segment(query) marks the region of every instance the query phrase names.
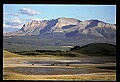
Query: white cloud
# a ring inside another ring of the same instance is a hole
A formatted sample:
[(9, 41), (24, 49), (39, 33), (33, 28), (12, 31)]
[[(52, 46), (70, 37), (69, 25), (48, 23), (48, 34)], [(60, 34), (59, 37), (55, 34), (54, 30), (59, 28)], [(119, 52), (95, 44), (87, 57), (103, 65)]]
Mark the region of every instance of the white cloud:
[(8, 27), (4, 27), (3, 29), (3, 33), (10, 32), (17, 31), (21, 28), (18, 28)]
[(18, 14), (14, 14), (14, 16), (20, 16)]
[(14, 26), (5, 24), (3, 24), (3, 28), (20, 28), (18, 29), (22, 28), (23, 24)]
[(13, 18), (6, 22), (5, 24), (8, 25), (16, 26), (21, 23), (19, 19), (20, 18), (14, 17), (16, 18)]
[(26, 19), (28, 18), (22, 18), (21, 21), (25, 23), (26, 22), (28, 22), (32, 20), (30, 18)]
[(30, 21), (35, 21), (33, 20), (38, 21), (42, 21), (42, 19), (35, 17), (32, 16), (30, 19)]
[(4, 28), (9, 28), (11, 26), (4, 24), (3, 25)]
[(19, 9), (19, 13), (21, 14), (25, 14), (31, 16), (35, 15), (39, 15), (40, 13), (38, 11), (29, 9), (30, 8), (21, 8), (23, 9)]
[(7, 13), (3, 12), (3, 15), (7, 15)]
[(7, 15), (16, 16), (20, 16), (17, 14), (5, 13), (4, 11), (3, 15)]
[(31, 17), (30, 20), (31, 21), (35, 21), (33, 20), (38, 21), (49, 20), (47, 18), (43, 18), (43, 19), (35, 17)]
[(22, 26), (23, 24), (18, 17), (13, 17), (15, 18), (11, 18), (9, 21), (8, 19), (4, 25), (3, 23), (3, 27), (9, 28), (7, 27), (17, 28), (21, 28), (21, 24)]
[(3, 18), (3, 21), (8, 21), (8, 19), (7, 18)]
[(35, 19), (32, 20), (40, 21), (43, 20), (39, 18), (35, 18)]
[(49, 20), (46, 18), (42, 19), (45, 20)]

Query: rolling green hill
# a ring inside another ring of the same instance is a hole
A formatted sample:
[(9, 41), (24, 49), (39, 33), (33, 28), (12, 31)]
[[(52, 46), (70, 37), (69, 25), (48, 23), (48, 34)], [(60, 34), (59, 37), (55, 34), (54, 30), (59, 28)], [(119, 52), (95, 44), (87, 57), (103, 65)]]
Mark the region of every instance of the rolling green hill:
[(91, 55), (99, 55), (112, 56), (116, 56), (116, 45), (114, 45), (106, 43), (93, 43), (80, 47), (78, 46), (74, 46), (76, 47), (70, 49), (70, 51), (75, 52), (82, 54)]

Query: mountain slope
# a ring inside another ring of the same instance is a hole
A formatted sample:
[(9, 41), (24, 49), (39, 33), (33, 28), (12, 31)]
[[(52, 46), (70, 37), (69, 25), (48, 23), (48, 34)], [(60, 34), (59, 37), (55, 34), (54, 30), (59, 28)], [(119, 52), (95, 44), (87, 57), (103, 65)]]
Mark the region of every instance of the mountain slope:
[(32, 21), (25, 24), (23, 26), (21, 29), (15, 32), (13, 32), (5, 33), (4, 36), (20, 36), (35, 35), (50, 34), (50, 33), (53, 34), (60, 33), (66, 36), (67, 37), (72, 37), (89, 38), (111, 38), (115, 39), (116, 37), (116, 25), (114, 24), (105, 23), (105, 22), (97, 20), (91, 20), (81, 21), (77, 19), (71, 18), (67, 18), (63, 17), (61, 18), (49, 20), (37, 21)]
[(81, 47), (77, 46), (75, 46), (75, 47), (70, 49), (70, 51), (79, 53), (83, 54), (92, 55), (96, 54), (95, 55), (97, 54), (98, 55), (103, 55), (112, 56), (116, 56), (116, 45), (114, 45), (106, 43), (92, 43)]

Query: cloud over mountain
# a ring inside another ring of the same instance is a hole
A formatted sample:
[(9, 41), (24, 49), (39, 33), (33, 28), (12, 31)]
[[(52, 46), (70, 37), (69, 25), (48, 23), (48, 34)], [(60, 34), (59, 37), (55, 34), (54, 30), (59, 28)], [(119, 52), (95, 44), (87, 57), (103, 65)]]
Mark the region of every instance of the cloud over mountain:
[(38, 21), (49, 20), (47, 18), (43, 18), (42, 20), (42, 18), (32, 17), (28, 20), (32, 21), (36, 20), (34, 21)]
[(23, 9), (19, 9), (19, 13), (22, 14), (29, 15), (30, 16), (39, 15), (41, 13), (39, 11), (33, 10), (29, 8), (21, 8)]

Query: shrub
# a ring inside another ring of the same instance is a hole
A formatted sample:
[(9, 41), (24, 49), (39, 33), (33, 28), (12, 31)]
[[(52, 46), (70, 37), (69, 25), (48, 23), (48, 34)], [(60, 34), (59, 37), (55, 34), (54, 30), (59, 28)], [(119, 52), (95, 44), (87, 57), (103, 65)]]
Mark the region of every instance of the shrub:
[(30, 55), (28, 56), (37, 55), (44, 55), (44, 53), (34, 52), (23, 52), (19, 54), (22, 55)]

